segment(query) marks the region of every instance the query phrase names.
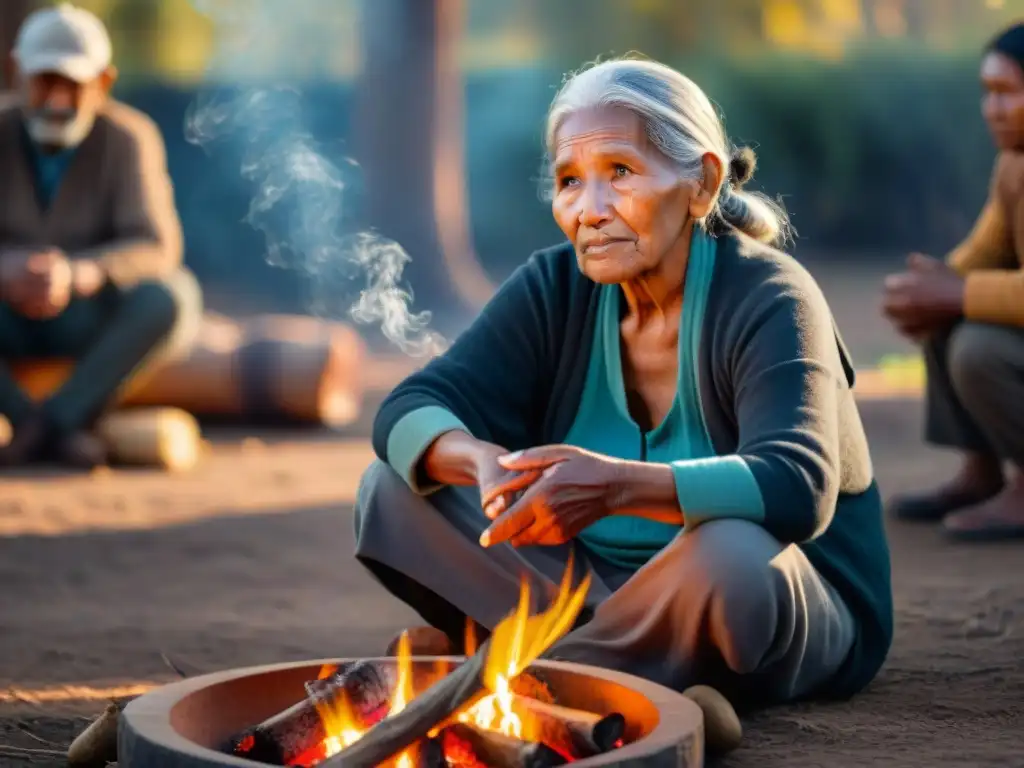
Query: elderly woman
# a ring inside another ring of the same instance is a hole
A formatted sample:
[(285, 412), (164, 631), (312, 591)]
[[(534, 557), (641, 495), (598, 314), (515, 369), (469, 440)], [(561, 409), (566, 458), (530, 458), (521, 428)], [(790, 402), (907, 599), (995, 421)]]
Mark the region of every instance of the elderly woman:
[[(883, 309), (898, 331), (924, 346), (928, 377), (926, 440), (961, 453), (961, 470), (937, 489), (893, 499), (890, 512), (897, 518), (941, 523), (950, 538), (979, 541), (1024, 538), (1024, 26), (1022, 22), (1000, 33), (986, 47), (980, 69), (983, 91), (982, 112), (1000, 152), (991, 177), (989, 197), (969, 236), (943, 262), (923, 255), (912, 255), (906, 272), (887, 279)], [(1011, 474), (1004, 474), (1003, 462), (1011, 466)]]
[(546, 119), (553, 215), (569, 242), (537, 253), (518, 269), (450, 350), (396, 387), (375, 420), (373, 443), (379, 459), (364, 476), (357, 503), (357, 557), (390, 591), (458, 643), (466, 616), (490, 630), (516, 603), (521, 572), (550, 585), (563, 573), (571, 547), (593, 575), (588, 610), (549, 655), (627, 671), (678, 689), (700, 682), (715, 685), (737, 703), (768, 703), (815, 695), (851, 695), (870, 681), (883, 663), (893, 635), (889, 556), (868, 448), (851, 389), (854, 374), (821, 291), (803, 267), (768, 245), (785, 235), (785, 216), (765, 199), (741, 189), (754, 168), (751, 151), (732, 152), (714, 107), (696, 84), (668, 67), (648, 61), (620, 60), (595, 65), (566, 81)]

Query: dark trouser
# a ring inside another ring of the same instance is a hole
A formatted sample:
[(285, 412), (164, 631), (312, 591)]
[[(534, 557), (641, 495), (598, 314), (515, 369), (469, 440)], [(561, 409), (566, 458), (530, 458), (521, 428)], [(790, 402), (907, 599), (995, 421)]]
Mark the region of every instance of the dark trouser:
[(61, 315), (49, 320), (30, 320), (0, 303), (0, 414), (6, 416), (15, 429), (35, 412), (36, 408), (14, 381), (3, 360), (58, 358), (73, 358), (77, 363), (70, 377), (56, 393), (40, 406), (52, 429), (63, 434), (87, 428), (116, 397), (129, 378), (150, 363), (186, 350), (198, 330), (203, 312), (201, 290), (191, 273), (182, 270), (165, 281), (146, 281), (124, 291), (110, 284), (94, 297), (74, 300)]
[(950, 332), (929, 341), (924, 348), (927, 372), (926, 415), (926, 440), (936, 445), (955, 448), (1024, 466), (1024, 330), (1004, 326), (962, 322)]
[[(550, 657), (591, 664), (635, 674), (679, 690), (700, 682), (715, 685), (737, 703), (771, 703), (809, 695), (826, 685), (848, 655), (857, 629), (842, 599), (795, 545), (783, 547), (761, 527), (743, 520), (719, 520), (682, 534), (635, 574), (579, 552), (594, 581), (588, 595), (588, 619), (551, 648)], [(376, 461), (363, 477), (356, 508), (356, 556), (388, 590), (450, 636), (460, 637), (466, 615), (490, 630), (516, 606), (522, 574), (550, 594), (565, 571), (569, 547), (481, 548), (476, 541), (487, 524), (476, 488), (446, 488), (428, 497), (417, 496), (389, 466)]]

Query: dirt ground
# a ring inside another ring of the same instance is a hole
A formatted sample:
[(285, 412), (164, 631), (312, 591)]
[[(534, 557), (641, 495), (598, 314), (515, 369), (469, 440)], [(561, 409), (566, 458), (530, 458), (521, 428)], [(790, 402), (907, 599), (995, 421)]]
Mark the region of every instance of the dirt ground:
[[(45, 750), (64, 747), (108, 696), (125, 695), (174, 677), (159, 655), (163, 652), (190, 672), (285, 660), (380, 653), (391, 634), (415, 618), (376, 586), (352, 561), (352, 501), (359, 473), (371, 458), (364, 438), (267, 433), (259, 440), (238, 441), (237, 434), (215, 433), (214, 451), (195, 473), (175, 478), (147, 472), (115, 472), (83, 477), (44, 474), (0, 479), (0, 742), (0, 766), (61, 765), (59, 757), (8, 749)], [(723, 763), (728, 766), (845, 766), (1024, 765), (1020, 734), (1024, 719), (1024, 597), (1020, 546), (949, 546), (932, 529), (892, 526), (898, 629), (896, 644), (882, 674), (867, 692), (847, 703), (777, 709), (748, 720), (745, 745)], [(871, 401), (863, 404), (879, 475), (887, 493), (933, 481), (949, 470), (949, 458), (918, 448), (919, 406), (911, 401)]]

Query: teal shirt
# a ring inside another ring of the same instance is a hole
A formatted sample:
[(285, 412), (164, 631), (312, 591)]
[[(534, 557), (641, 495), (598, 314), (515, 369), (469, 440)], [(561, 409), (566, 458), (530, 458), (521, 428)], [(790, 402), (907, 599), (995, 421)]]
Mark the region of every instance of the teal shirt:
[[(631, 417), (627, 406), (621, 354), (620, 323), (623, 294), (620, 285), (602, 285), (590, 361), (579, 407), (565, 443), (620, 459), (664, 463), (673, 466), (681, 507), (693, 496), (695, 480), (691, 467), (715, 456), (701, 408), (697, 370), (702, 323), (714, 269), (715, 253), (714, 242), (700, 230), (695, 230), (688, 262), (678, 344), (678, 368), (677, 391), (667, 416), (653, 430), (644, 432)], [(579, 535), (584, 545), (603, 559), (628, 569), (639, 569), (678, 534), (682, 527), (625, 515), (611, 515), (591, 525)], [(744, 464), (730, 463), (726, 472), (702, 473), (700, 494), (735, 497), (737, 487), (746, 493), (736, 502), (749, 507), (748, 517), (756, 518), (764, 512), (756, 483)]]
[(51, 154), (41, 153), (34, 144), (30, 144), (31, 148), (33, 171), (34, 169), (40, 205), (44, 210), (49, 208), (53, 201), (75, 154), (75, 149), (67, 149)]

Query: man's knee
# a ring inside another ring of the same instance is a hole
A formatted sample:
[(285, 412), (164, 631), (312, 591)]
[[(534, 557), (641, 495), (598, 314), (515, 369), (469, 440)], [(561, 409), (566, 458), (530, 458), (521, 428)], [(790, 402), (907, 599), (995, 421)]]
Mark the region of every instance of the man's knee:
[(199, 332), (203, 314), (203, 304), (202, 291), (196, 278), (188, 270), (182, 269), (165, 279), (141, 281), (124, 292), (124, 301), (130, 304), (136, 316), (165, 340), (166, 353), (185, 351), (192, 343)]
[(684, 578), (689, 582), (682, 585), (683, 590), (698, 587), (706, 603), (707, 620), (715, 642), (726, 664), (737, 674), (749, 674), (760, 667), (774, 640), (778, 623), (779, 591), (780, 575), (772, 563), (784, 549), (762, 526), (743, 520), (718, 520), (705, 523), (682, 537), (689, 540), (683, 558)]
[(1014, 329), (1002, 326), (974, 323), (963, 323), (953, 333), (949, 342), (947, 363), (951, 382), (959, 398), (968, 406), (973, 403), (993, 404), (993, 399), (998, 400), (1005, 391), (1007, 383), (1016, 381), (1024, 371), (1024, 334)]

